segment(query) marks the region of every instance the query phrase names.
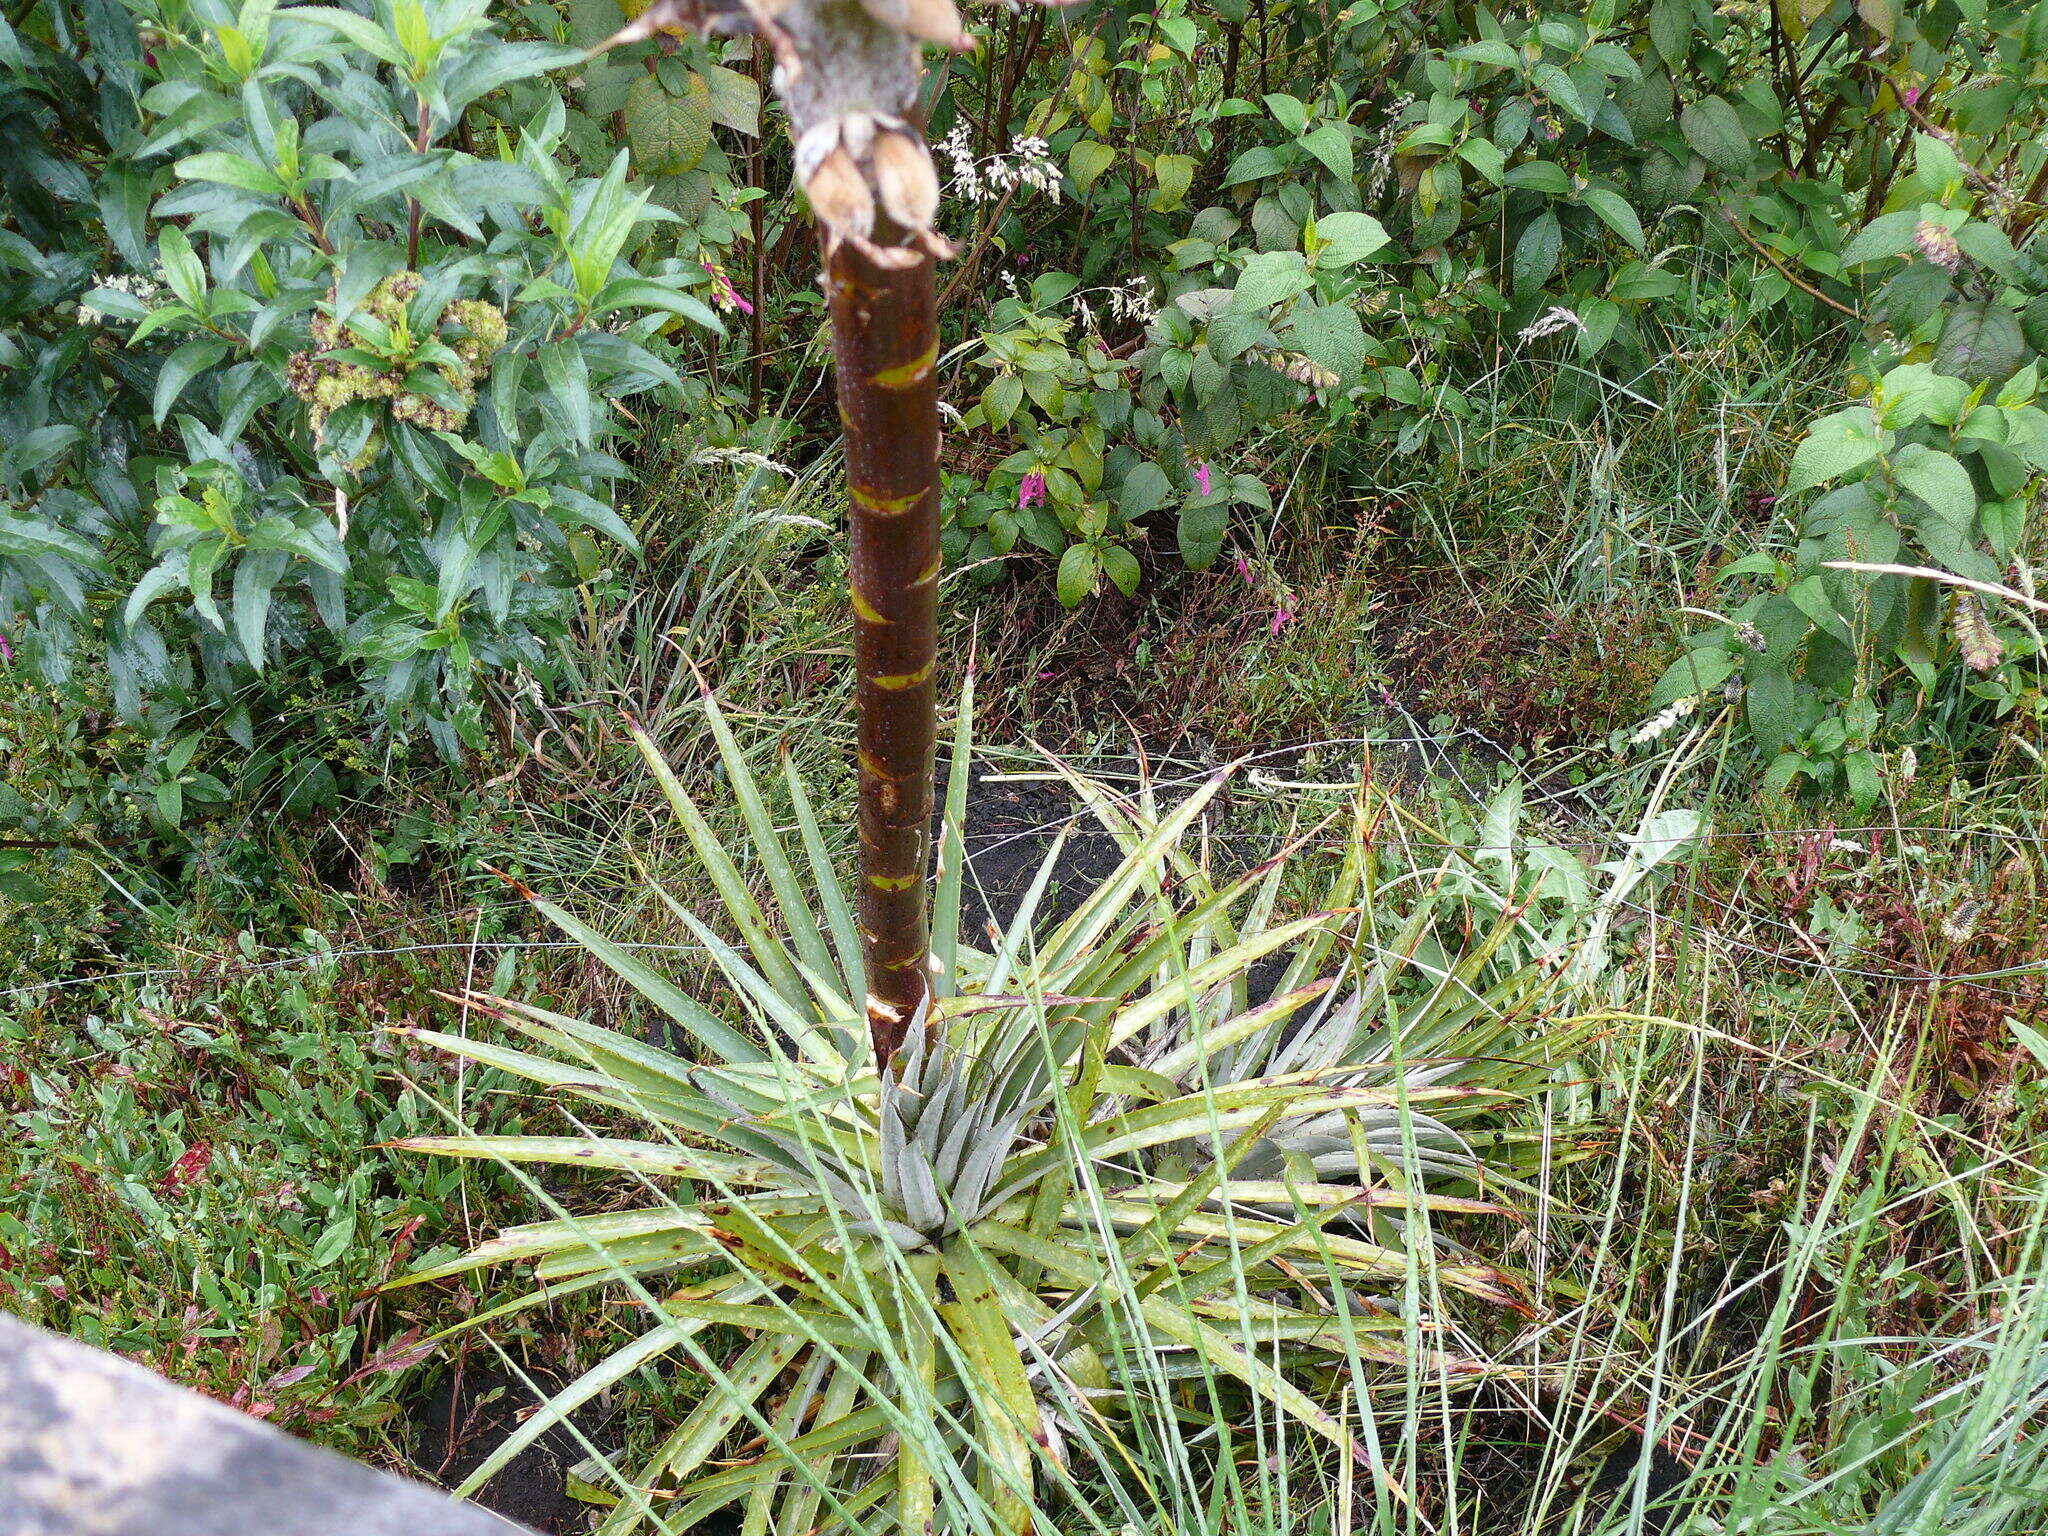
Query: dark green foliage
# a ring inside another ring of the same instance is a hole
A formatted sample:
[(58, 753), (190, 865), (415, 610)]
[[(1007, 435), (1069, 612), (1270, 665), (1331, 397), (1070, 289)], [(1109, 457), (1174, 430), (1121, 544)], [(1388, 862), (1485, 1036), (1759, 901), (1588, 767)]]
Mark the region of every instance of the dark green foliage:
[[(397, 730), (425, 730), (447, 754), (482, 745), (482, 689), (550, 670), (549, 649), (604, 544), (634, 548), (634, 534), (613, 508), (621, 465), (613, 401), (680, 384), (659, 331), (676, 318), (715, 328), (703, 266), (670, 257), (633, 269), (644, 221), (669, 217), (628, 186), (623, 153), (594, 177), (577, 173), (560, 96), (532, 79), (577, 55), (552, 43), (508, 40), (476, 4), (398, 5), (371, 15), (323, 7), (234, 9), (207, 0), (163, 9), (35, 4), (8, 39), (6, 106), (23, 154), (10, 169), (0, 328), (7, 506), (0, 514), (0, 620), (18, 665), (62, 688), (104, 663), (118, 713), (168, 756), (191, 755), (194, 730), (218, 729), (248, 752), (292, 670), (355, 674)], [(507, 123), (501, 91), (525, 84), (525, 116)]]
[[(1718, 285), (1850, 384), (1923, 362), (1947, 378), (2009, 390), (2047, 337), (2048, 278), (2029, 252), (2041, 207), (2036, 67), (2048, 37), (2027, 8), (1811, 5), (1757, 19), (1678, 0), (1529, 14), (1173, 2), (1161, 7), (1098, 3), (1060, 23), (1024, 15), (933, 78), (928, 107), (963, 256), (945, 276), (966, 462), (949, 464), (946, 553), (984, 583), (1027, 572), (1070, 604), (1142, 581), (1148, 550), (1205, 570), (1267, 525), (1291, 480), (1335, 466), (1390, 484), (1458, 473), (1491, 390), (1535, 385), (1565, 420), (1640, 409), (1676, 323)], [(103, 653), (119, 707), (164, 752), (201, 727), (243, 742), (289, 668), (360, 677), (391, 724), (474, 746), (489, 698), (551, 681), (576, 591), (633, 533), (617, 506), (625, 461), (611, 399), (680, 385), (693, 418), (762, 417), (777, 381), (809, 399), (817, 304), (802, 205), (786, 198), (748, 44), (664, 35), (550, 75), (547, 66), (608, 37), (627, 19), (616, 0), (527, 7), (496, 32), (459, 5), (240, 18), (216, 1), (163, 14), (43, 1), (20, 22), (8, 101), (25, 151), (9, 171), (7, 443), (0, 624), (25, 663), (56, 682)], [(1803, 697), (1799, 777), (1834, 784), (1866, 739), (1849, 727), (1846, 752), (1809, 739), (1852, 695), (1873, 700), (1886, 739), (1926, 700), (1967, 729), (2032, 705), (2031, 639), (1993, 604), (2001, 662), (1980, 677), (1948, 640), (1929, 645), (1932, 668), (1814, 620), (1757, 664)], [(2024, 560), (2025, 521), (1994, 511), (2011, 547), (1901, 524), (1901, 560)], [(2030, 505), (2027, 459), (1996, 443), (1970, 450), (1982, 505)], [(744, 391), (702, 347), (716, 308), (747, 317)], [(1801, 614), (1792, 550), (1827, 546), (1820, 527), (1787, 541), (1768, 593)], [(450, 37), (419, 81), (398, 37)], [(799, 462), (831, 436), (821, 419), (777, 451)], [(58, 307), (80, 299), (107, 322), (76, 326)], [(621, 142), (645, 185), (622, 183)]]

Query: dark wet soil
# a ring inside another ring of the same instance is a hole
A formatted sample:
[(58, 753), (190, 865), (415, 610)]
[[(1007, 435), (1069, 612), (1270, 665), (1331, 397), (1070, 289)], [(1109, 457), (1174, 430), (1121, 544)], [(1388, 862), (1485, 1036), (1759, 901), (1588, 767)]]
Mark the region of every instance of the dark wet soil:
[[(499, 1367), (472, 1364), (450, 1371), (419, 1411), (420, 1436), (415, 1471), (450, 1488), (461, 1484), (540, 1402), (518, 1377)], [(547, 1432), (494, 1477), (474, 1497), (474, 1502), (546, 1536), (566, 1536), (587, 1531), (590, 1506), (568, 1497), (567, 1472), (587, 1454), (574, 1432), (564, 1425)], [(600, 1405), (592, 1403), (573, 1417), (576, 1428), (601, 1446), (605, 1415)], [(530, 1372), (545, 1392), (565, 1384), (541, 1372)]]
[[(968, 873), (963, 892), (962, 933), (971, 943), (986, 944), (990, 924), (1007, 927), (1064, 830), (1068, 835), (1039, 905), (1039, 931), (1070, 914), (1090, 890), (1117, 869), (1123, 854), (1112, 834), (1063, 780), (1049, 777), (1049, 762), (977, 767), (971, 774), (965, 819)], [(1240, 788), (1245, 769), (1240, 767), (1205, 809), (1190, 838), (1205, 833), (1211, 870), (1220, 875), (1249, 868), (1276, 851), (1280, 841), (1269, 827), (1261, 831)], [(1075, 766), (1111, 790), (1137, 795), (1143, 776), (1149, 775), (1162, 816), (1226, 765), (1223, 761), (1177, 756), (1094, 758)], [(1418, 778), (1454, 760), (1443, 745), (1422, 746), (1399, 737), (1374, 751), (1374, 772), (1383, 778)], [(1282, 743), (1250, 755), (1249, 766), (1283, 778), (1299, 773), (1309, 746)], [(936, 843), (949, 767), (942, 758), (938, 767), (939, 806), (933, 822)], [(1358, 748), (1339, 749), (1355, 773)], [(1152, 753), (1157, 743), (1142, 743), (1139, 750)]]
[[(1063, 782), (1011, 778), (1002, 770), (978, 767), (971, 773), (965, 820), (967, 872), (963, 885), (962, 937), (980, 947), (1011, 922), (1064, 830), (1068, 835), (1042, 896), (1036, 925), (1040, 931), (1075, 910), (1087, 891), (1114, 872), (1123, 857), (1115, 841)], [(947, 765), (940, 764), (940, 785), (946, 782)]]
[(1620, 1509), (1631, 1507), (1638, 1496), (1637, 1489), (1641, 1484), (1641, 1536), (1665, 1536), (1680, 1529), (1687, 1517), (1698, 1509), (1698, 1501), (1682, 1495), (1689, 1474), (1685, 1464), (1659, 1445), (1637, 1439), (1611, 1453), (1592, 1483), (1591, 1498), (1596, 1507)]

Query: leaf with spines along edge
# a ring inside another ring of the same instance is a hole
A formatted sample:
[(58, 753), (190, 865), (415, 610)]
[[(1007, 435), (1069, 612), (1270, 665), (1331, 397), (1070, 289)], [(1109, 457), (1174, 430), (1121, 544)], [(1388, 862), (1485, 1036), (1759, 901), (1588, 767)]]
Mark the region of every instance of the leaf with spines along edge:
[[(1054, 1346), (1018, 1332), (1063, 1319), (1069, 1341), (1107, 1336), (1122, 1350), (1179, 1349), (1334, 1444), (1351, 1446), (1350, 1431), (1250, 1342), (1258, 1328), (1296, 1348), (1331, 1349), (1327, 1318), (1285, 1300), (1284, 1263), (1346, 1285), (1394, 1283), (1417, 1260), (1348, 1233), (1360, 1193), (1311, 1181), (1256, 1178), (1237, 1165), (1303, 1117), (1370, 1113), (1426, 1142), (1432, 1118), (1501, 1102), (1456, 1043), (1465, 1016), (1491, 1041), (1502, 1014), (1454, 993), (1402, 1025), (1437, 1054), (1451, 1049), (1471, 1083), (1352, 1086), (1319, 1071), (1212, 1082), (1206, 1072), (1330, 992), (1305, 955), (1327, 955), (1337, 914), (1275, 922), (1279, 863), (1213, 887), (1183, 841), (1219, 788), (1220, 775), (1162, 814), (1148, 785), (1134, 799), (1091, 786), (1084, 800), (1124, 849), (1119, 868), (1037, 944), (1031, 942), (1051, 860), (993, 955), (956, 947), (954, 981), (931, 1031), (904, 1054), (902, 1096), (878, 1103), (873, 1076), (849, 1085), (803, 1055), (811, 1030), (704, 1066), (543, 1010), (491, 1001), (486, 1010), (566, 1058), (560, 1063), (474, 1038), (421, 1037), (638, 1114), (658, 1135), (581, 1155), (574, 1138), (423, 1139), (412, 1146), (524, 1168), (540, 1160), (616, 1168), (658, 1192), (672, 1176), (689, 1179), (700, 1207), (546, 1222), (428, 1274), (456, 1274), (499, 1256), (536, 1255), (550, 1283), (644, 1285), (664, 1263), (684, 1263), (690, 1282), (660, 1303), (670, 1319), (602, 1363), (519, 1432), (521, 1445), (642, 1364), (678, 1354), (714, 1374), (712, 1406), (677, 1430), (658, 1456), (681, 1480), (663, 1516), (699, 1519), (727, 1503), (771, 1513), (782, 1499), (829, 1524), (890, 1502), (907, 1518), (957, 1496), (940, 1463), (935, 1414), (957, 1414), (974, 1484), (1008, 1530), (1025, 1529), (1040, 1447), (1031, 1374)], [(810, 940), (778, 934), (679, 783), (664, 784), (752, 952), (745, 988), (812, 1015), (799, 952), (833, 952), (832, 919), (775, 892), (782, 925), (813, 924)], [(1296, 948), (1284, 996), (1168, 1049), (1193, 1091), (1103, 1058), (1112, 1037), (1142, 1038), (1242, 997), (1247, 966)], [(1203, 1146), (1221, 1131), (1236, 1147), (1197, 1179), (1121, 1181), (1102, 1207), (1109, 1229), (1069, 1201), (1076, 1156), (1142, 1164), (1154, 1147)], [(863, 1487), (836, 1480), (834, 1457), (892, 1431), (915, 1451)], [(701, 1039), (716, 1034), (615, 944), (592, 951)], [(1455, 1263), (1440, 1268), (1444, 1285), (1513, 1308), (1521, 1289), (1487, 1266)], [(1498, 1203), (1380, 1186), (1370, 1207), (1461, 1212)], [(805, 860), (786, 871), (799, 890), (831, 873), (806, 800), (797, 800)], [(696, 1334), (717, 1325), (753, 1332), (752, 1352), (726, 1370), (704, 1354)], [(1343, 1330), (1359, 1360), (1404, 1358), (1379, 1319)], [(946, 820), (962, 816), (971, 711), (962, 706)], [(766, 1434), (771, 1452), (739, 1467), (712, 1464), (726, 1436)], [(1313, 1017), (1316, 1040), (1371, 1039), (1339, 1013)], [(728, 729), (713, 733), (732, 779), (751, 772)], [(646, 1519), (629, 1496), (607, 1518), (611, 1531), (637, 1529)], [(1131, 1275), (1130, 1293), (1075, 1291), (1118, 1272)], [(1252, 1215), (1286, 1191), (1294, 1213), (1280, 1222)], [(1189, 1297), (1175, 1292), (1178, 1255), (1194, 1250)], [(766, 978), (776, 955), (791, 967), (792, 997)], [(1242, 1313), (1240, 1277), (1259, 1297), (1256, 1318)], [(798, 1381), (789, 1401), (767, 1397), (775, 1379)], [(1078, 1133), (1047, 1141), (1049, 1113)], [(937, 1250), (921, 1227), (953, 1225)], [(941, 845), (965, 848), (953, 824)]]

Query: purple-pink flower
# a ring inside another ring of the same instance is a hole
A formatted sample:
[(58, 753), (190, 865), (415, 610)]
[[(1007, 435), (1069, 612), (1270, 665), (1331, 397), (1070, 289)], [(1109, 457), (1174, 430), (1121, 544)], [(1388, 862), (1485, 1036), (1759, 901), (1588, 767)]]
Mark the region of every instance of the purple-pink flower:
[(1291, 609), (1284, 605), (1276, 609), (1272, 616), (1269, 627), (1271, 635), (1278, 636), (1282, 630), (1294, 621), (1296, 616)]
[(1904, 104), (1909, 107), (1916, 107), (1921, 93), (1918, 86), (1910, 86), (1902, 89), (1901, 96)]
[(713, 277), (713, 300), (718, 307), (729, 310), (736, 309), (749, 316), (753, 315), (754, 307), (734, 286), (722, 267), (707, 259), (702, 259), (699, 264)]
[(11, 665), (14, 659), (11, 648), (4, 633), (0, 633), (0, 661)]
[(1024, 475), (1019, 485), (1018, 498), (1018, 507), (1022, 509), (1045, 503), (1047, 488), (1045, 476), (1037, 471)]
[(1210, 466), (1205, 462), (1196, 464), (1194, 471), (1194, 476), (1199, 494), (1206, 497), (1211, 493), (1212, 483)]
[(1247, 557), (1241, 554), (1236, 560), (1236, 568), (1242, 580), (1248, 585), (1254, 584), (1254, 576)]

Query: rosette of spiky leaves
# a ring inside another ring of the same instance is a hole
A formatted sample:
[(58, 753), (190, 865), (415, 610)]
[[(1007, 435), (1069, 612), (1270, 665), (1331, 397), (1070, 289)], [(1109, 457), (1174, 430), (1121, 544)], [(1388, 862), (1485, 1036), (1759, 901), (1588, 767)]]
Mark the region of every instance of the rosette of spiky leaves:
[[(1488, 1081), (1430, 1081), (1385, 1063), (1346, 1062), (1231, 1077), (1229, 1054), (1316, 1003), (1348, 967), (1338, 911), (1277, 920), (1278, 862), (1212, 884), (1179, 846), (1218, 785), (1213, 781), (1164, 814), (1092, 791), (1103, 823), (1127, 845), (1121, 865), (1059, 923), (1036, 922), (1056, 849), (1007, 932), (985, 952), (960, 943), (958, 919), (969, 705), (964, 704), (942, 841), (934, 1002), (887, 1085), (864, 1064), (858, 943), (807, 798), (792, 774), (786, 784), (805, 867), (792, 860), (744, 754), (708, 697), (705, 711), (778, 914), (771, 918), (651, 742), (639, 737), (746, 948), (678, 905), (732, 987), (725, 1017), (550, 902), (539, 907), (696, 1041), (706, 1059), (692, 1062), (631, 1036), (500, 997), (465, 999), (523, 1041), (420, 1031), (442, 1048), (602, 1107), (603, 1130), (552, 1138), (435, 1137), (406, 1145), (443, 1154), (620, 1171), (637, 1185), (642, 1205), (510, 1229), (464, 1257), (406, 1277), (413, 1284), (513, 1261), (531, 1263), (537, 1290), (478, 1313), (479, 1325), (587, 1287), (615, 1287), (646, 1316), (646, 1328), (538, 1411), (475, 1472), (472, 1487), (595, 1395), (665, 1357), (705, 1372), (714, 1389), (630, 1476), (608, 1469), (617, 1503), (603, 1530), (684, 1529), (722, 1506), (746, 1504), (750, 1529), (861, 1525), (870, 1530), (1026, 1529), (1067, 1444), (1113, 1436), (1116, 1423), (1193, 1374), (1357, 1455), (1353, 1430), (1313, 1389), (1375, 1363), (1421, 1362), (1439, 1377), (1479, 1367), (1431, 1348), (1400, 1300), (1422, 1267), (1440, 1292), (1522, 1310), (1524, 1286), (1498, 1267), (1436, 1251), (1429, 1222), (1447, 1213), (1499, 1214), (1483, 1194), (1432, 1187), (1432, 1172), (1478, 1177), (1468, 1145), (1442, 1146), (1453, 1119), (1491, 1108), (1541, 1081), (1540, 1059)], [(1354, 1157), (1341, 1183), (1286, 1149), (1287, 1127), (1326, 1123), (1348, 1126)], [(1281, 987), (1254, 1003), (1245, 980), (1257, 960), (1289, 954)], [(713, 1347), (736, 1332), (748, 1341), (734, 1356)], [(1280, 1147), (1256, 1179), (1246, 1159)]]
[(891, 1090), (875, 1097), (874, 1146), (854, 1141), (850, 1157), (843, 1143), (813, 1136), (807, 1123), (777, 1124), (775, 1104), (730, 1097), (714, 1086), (707, 1090), (780, 1148), (792, 1169), (816, 1177), (845, 1212), (878, 1211), (849, 1220), (850, 1233), (885, 1238), (912, 1253), (952, 1235), (999, 1207), (1013, 1190), (999, 1181), (1026, 1123), (1045, 1111), (1048, 1079), (1044, 1054), (1030, 1032), (1015, 1029), (993, 1049), (977, 1053), (955, 1041), (953, 1031), (932, 1028), (921, 1014), (913, 1020)]
[[(1311, 1073), (1328, 1082), (1385, 1085), (1465, 1084), (1519, 1096), (1539, 1092), (1571, 1054), (1603, 1025), (1600, 1015), (1560, 1015), (1538, 1022), (1537, 1011), (1558, 1001), (1531, 949), (1527, 892), (1490, 892), (1485, 905), (1469, 901), (1473, 862), (1436, 829), (1417, 826), (1436, 848), (1437, 863), (1400, 856), (1380, 832), (1393, 801), (1369, 802), (1362, 790), (1348, 811), (1347, 857), (1321, 896), (1323, 909), (1342, 916), (1290, 945), (1261, 1005), (1250, 972), (1168, 1014), (1124, 1047), (1136, 1063), (1175, 1081), (1231, 1081)], [(1279, 1168), (1369, 1182), (1411, 1166), (1427, 1173), (1499, 1185), (1538, 1162), (1585, 1154), (1526, 1132), (1460, 1129), (1495, 1107), (1484, 1095), (1449, 1101), (1426, 1113), (1413, 1098), (1385, 1109), (1287, 1117), (1246, 1154), (1238, 1176), (1269, 1175)], [(1059, 763), (1069, 787), (1127, 852), (1139, 846), (1160, 812), (1151, 786), (1125, 797)], [(1241, 917), (1226, 907), (1193, 942), (1228, 943), (1270, 927), (1289, 857), (1284, 854), (1261, 865), (1259, 886)], [(1178, 900), (1197, 902), (1214, 891), (1207, 861), (1178, 841), (1161, 856)], [(1391, 899), (1384, 893), (1403, 886), (1432, 893), (1429, 899)], [(1161, 904), (1160, 921), (1172, 922), (1170, 905)]]

